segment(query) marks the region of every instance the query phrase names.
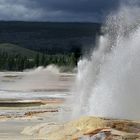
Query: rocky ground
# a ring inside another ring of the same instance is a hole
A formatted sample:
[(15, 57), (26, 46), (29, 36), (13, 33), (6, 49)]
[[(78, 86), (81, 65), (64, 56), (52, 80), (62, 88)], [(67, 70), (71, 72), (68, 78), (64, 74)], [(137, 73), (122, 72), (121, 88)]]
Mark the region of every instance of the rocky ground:
[(91, 117), (84, 117), (77, 120), (73, 121), (63, 124), (42, 124), (30, 127), (26, 127), (22, 132), (22, 134), (35, 136), (39, 138), (37, 139), (52, 140), (140, 140), (140, 122), (131, 121), (127, 120), (120, 120), (110, 119)]

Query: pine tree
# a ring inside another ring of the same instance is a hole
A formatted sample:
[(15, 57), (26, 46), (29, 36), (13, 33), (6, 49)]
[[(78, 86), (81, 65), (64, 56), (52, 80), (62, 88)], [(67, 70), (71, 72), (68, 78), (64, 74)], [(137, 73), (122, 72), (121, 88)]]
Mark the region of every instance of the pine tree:
[(35, 66), (38, 67), (40, 63), (40, 57), (38, 52), (35, 58)]

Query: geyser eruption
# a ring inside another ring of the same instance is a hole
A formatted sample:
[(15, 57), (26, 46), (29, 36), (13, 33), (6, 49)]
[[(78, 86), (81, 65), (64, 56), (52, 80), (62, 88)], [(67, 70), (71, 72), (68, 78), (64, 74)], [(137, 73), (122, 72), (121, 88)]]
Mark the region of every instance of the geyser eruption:
[(95, 116), (115, 118), (126, 119), (140, 119), (140, 108), (139, 110), (140, 102), (140, 24), (140, 8), (133, 6), (124, 6), (119, 9), (119, 12), (112, 14), (108, 17), (107, 21), (103, 29), (106, 33), (102, 36), (100, 36), (98, 46), (93, 52), (90, 58), (85, 58), (79, 61), (78, 67), (78, 71), (76, 85), (73, 92), (73, 97), (72, 99), (73, 103), (72, 107), (74, 108), (73, 115), (77, 117), (83, 115), (91, 115)]

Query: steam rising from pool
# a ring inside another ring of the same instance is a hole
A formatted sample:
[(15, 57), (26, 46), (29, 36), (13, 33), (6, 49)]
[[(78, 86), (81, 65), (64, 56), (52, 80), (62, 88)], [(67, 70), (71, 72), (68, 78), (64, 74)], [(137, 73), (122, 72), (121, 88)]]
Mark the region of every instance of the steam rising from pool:
[[(2, 89), (7, 90), (26, 91), (39, 90), (52, 89), (52, 82), (55, 85), (59, 80), (59, 68), (57, 66), (53, 65), (50, 65), (45, 68), (46, 67), (39, 67), (34, 69), (28, 70), (23, 71), (25, 72), (17, 73), (13, 72), (13, 75), (11, 73), (7, 74), (4, 78), (5, 78), (9, 79), (9, 81), (4, 83), (2, 79), (2, 84), (1, 82), (0, 87), (1, 91)], [(17, 78), (15, 81), (11, 81), (10, 83), (10, 79), (12, 79), (12, 76), (14, 77), (14, 79), (17, 75)]]
[(89, 58), (85, 58), (79, 61), (78, 66), (78, 71), (76, 85), (73, 92), (73, 96), (72, 100), (73, 115), (77, 117), (83, 115), (92, 115), (96, 116), (116, 118), (125, 119), (140, 119), (140, 108), (139, 110), (140, 102), (140, 13), (140, 8), (135, 6), (122, 6), (117, 13), (112, 13), (108, 18), (106, 24), (103, 28), (104, 35), (99, 37), (98, 47), (94, 50), (92, 54)]
[(39, 67), (35, 69), (29, 70), (27, 70), (23, 72), (0, 72), (0, 101), (9, 101), (7, 102), (16, 101), (21, 101), (23, 102), (24, 100), (29, 101), (34, 101), (52, 99), (63, 99), (67, 97), (68, 96), (71, 85), (74, 78), (74, 74), (67, 73), (63, 73), (59, 72), (60, 70), (57, 66), (53, 65), (49, 65), (51, 66), (43, 67)]

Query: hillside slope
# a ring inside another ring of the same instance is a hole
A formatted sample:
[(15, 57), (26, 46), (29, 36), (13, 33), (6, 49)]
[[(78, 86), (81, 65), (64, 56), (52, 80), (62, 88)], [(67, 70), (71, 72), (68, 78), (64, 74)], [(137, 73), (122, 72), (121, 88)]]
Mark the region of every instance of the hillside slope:
[(10, 55), (17, 55), (26, 56), (28, 58), (32, 58), (36, 56), (37, 54), (38, 53), (32, 50), (21, 47), (20, 46), (8, 43), (3, 43), (1, 44), (0, 45), (0, 50), (1, 52), (5, 52), (9, 54)]

